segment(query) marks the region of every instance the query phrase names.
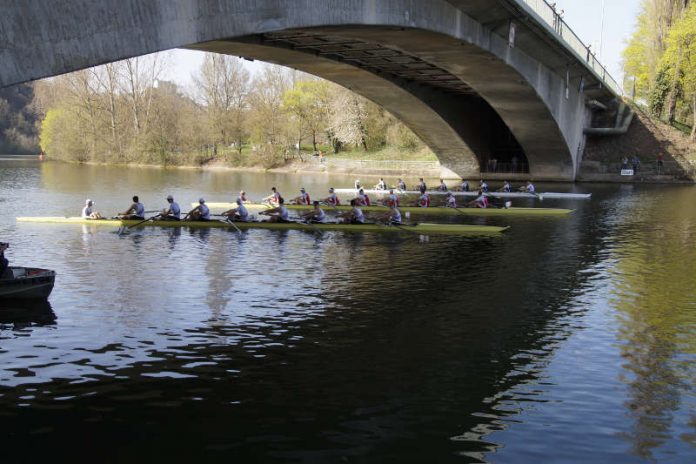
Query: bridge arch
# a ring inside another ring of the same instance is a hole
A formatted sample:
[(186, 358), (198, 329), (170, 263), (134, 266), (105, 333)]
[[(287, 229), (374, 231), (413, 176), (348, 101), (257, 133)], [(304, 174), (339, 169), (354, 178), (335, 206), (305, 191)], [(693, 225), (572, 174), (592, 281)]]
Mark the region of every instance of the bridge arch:
[[(427, 143), (446, 166), (463, 175), (477, 174), (478, 161), (491, 155), (491, 143), (507, 137), (510, 147), (520, 146), (527, 158), (534, 179), (574, 179), (576, 155), (581, 146), (585, 109), (581, 91), (569, 87), (568, 79), (518, 48), (510, 47), (502, 36), (463, 13), (455, 0), (361, 0), (339, 1), (315, 0), (257, 0), (253, 2), (190, 0), (65, 0), (66, 11), (55, 11), (50, 0), (36, 0), (9, 10), (0, 20), (0, 36), (9, 45), (0, 51), (3, 67), (0, 71), (0, 86), (48, 76), (120, 59), (180, 47), (233, 54), (283, 64), (332, 80), (370, 98), (397, 116)], [(373, 61), (356, 59), (361, 48), (346, 49), (348, 43), (376, 51)], [(41, 25), (37, 28), (27, 29), (27, 17)]]

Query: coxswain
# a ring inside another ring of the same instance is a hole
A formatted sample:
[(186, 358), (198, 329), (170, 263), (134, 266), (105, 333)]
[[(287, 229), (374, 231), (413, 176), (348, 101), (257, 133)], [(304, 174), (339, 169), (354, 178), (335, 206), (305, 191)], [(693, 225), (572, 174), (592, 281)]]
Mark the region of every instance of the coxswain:
[(340, 205), (340, 201), (337, 196), (333, 187), (332, 187), (330, 188), (329, 189), (329, 196), (322, 200), (320, 201), (322, 202), (327, 204), (327, 205), (335, 207)]
[(504, 185), (499, 189), (497, 190), (500, 192), (510, 193), (512, 190), (512, 188), (510, 184), (506, 179), (504, 182)]
[(469, 202), (466, 206), (469, 207), (484, 208), (488, 208), (490, 205), (488, 198), (485, 194), (481, 189), (479, 189), (477, 198)]
[(288, 209), (284, 206), (284, 200), (281, 196), (278, 200), (279, 203), (277, 207), (264, 211), (263, 211), (258, 214), (269, 216), (267, 222), (290, 222)]
[(236, 208), (231, 209), (222, 213), (221, 215), (227, 217), (228, 221), (250, 222), (248, 210), (244, 205), (243, 201), (239, 197), (236, 201)]
[(210, 221), (210, 211), (205, 202), (205, 198), (199, 198), (199, 205), (194, 208), (185, 215), (184, 220), (199, 221)]
[(518, 190), (533, 194), (535, 193), (535, 188), (534, 184), (530, 181), (527, 181), (527, 182), (526, 186), (523, 186)]
[(427, 186), (424, 180), (425, 179), (421, 177), (420, 179), (419, 177), (419, 183), (417, 188), (419, 191), (422, 190), (427, 190)]
[(133, 202), (129, 208), (125, 211), (117, 214), (120, 219), (131, 220), (145, 220), (145, 209), (143, 204), (139, 202), (139, 198), (137, 195), (132, 197)]
[(398, 208), (392, 205), (388, 213), (384, 217), (387, 222), (387, 224), (392, 225), (401, 225), (402, 221), (401, 214)]
[(488, 193), (489, 189), (489, 187), (485, 180), (481, 179), (480, 184), (479, 190), (480, 190), (484, 193)]
[(90, 198), (85, 201), (85, 206), (82, 211), (81, 216), (84, 219), (103, 219), (102, 215), (98, 212), (93, 211), (92, 207), (94, 203)]
[(359, 206), (370, 206), (370, 200), (367, 194), (366, 195), (363, 188), (359, 189), (358, 195), (355, 199)]
[(386, 190), (386, 184), (383, 178), (380, 178), (379, 182), (375, 185), (375, 189), (380, 190)]
[(168, 202), (168, 206), (163, 209), (160, 215), (162, 220), (168, 220), (179, 221), (181, 212), (180, 207), (177, 202), (175, 202), (172, 195), (168, 195), (165, 200)]
[(440, 179), (440, 183), (438, 187), (437, 186), (437, 190), (443, 192), (447, 192), (448, 190), (448, 188), (443, 179)]
[(452, 192), (448, 192), (447, 195), (445, 203), (445, 207), (453, 208), (457, 208), (456, 198), (454, 194)]
[(470, 190), (470, 186), (467, 180), (463, 179), (462, 180), (460, 187), (460, 190), (464, 192), (469, 192)]
[(402, 191), (408, 190), (407, 189), (407, 187), (404, 181), (400, 178), (398, 179), (397, 188)]
[(350, 200), (351, 210), (340, 214), (343, 223), (358, 224), (364, 224), (365, 220), (364, 213), (358, 205), (355, 199)]
[(430, 207), (430, 196), (426, 191), (425, 189), (421, 188), (420, 193), (421, 191), (421, 194), (417, 202), (416, 201), (416, 206), (425, 208)]
[(319, 201), (313, 201), (313, 209), (305, 213), (301, 214), (301, 216), (305, 222), (312, 223), (324, 223), (326, 220), (326, 216), (325, 212), (321, 209)]
[(275, 207), (279, 206), (279, 200), (281, 197), (280, 193), (277, 191), (276, 187), (271, 187), (272, 194), (262, 199), (262, 202), (269, 203), (271, 204), (271, 206)]
[(292, 200), (291, 202), (292, 204), (303, 205), (312, 205), (309, 194), (306, 191), (304, 187), (300, 189), (300, 195)]

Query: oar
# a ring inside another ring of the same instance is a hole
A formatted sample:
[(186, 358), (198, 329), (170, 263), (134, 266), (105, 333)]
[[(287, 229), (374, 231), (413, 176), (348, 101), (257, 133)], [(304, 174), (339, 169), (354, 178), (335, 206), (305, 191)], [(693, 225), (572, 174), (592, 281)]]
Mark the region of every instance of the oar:
[(211, 216), (220, 217), (225, 217), (226, 219), (225, 221), (221, 221), (232, 225), (235, 230), (241, 235), (242, 233), (241, 229), (240, 229), (235, 225), (233, 220), (228, 216), (223, 215), (219, 214), (214, 214)]
[(130, 226), (121, 226), (118, 231), (118, 235), (122, 235), (125, 232), (130, 229), (138, 226), (142, 224), (151, 220), (153, 220), (159, 217), (161, 217), (161, 214), (159, 214), (143, 220), (137, 223)]

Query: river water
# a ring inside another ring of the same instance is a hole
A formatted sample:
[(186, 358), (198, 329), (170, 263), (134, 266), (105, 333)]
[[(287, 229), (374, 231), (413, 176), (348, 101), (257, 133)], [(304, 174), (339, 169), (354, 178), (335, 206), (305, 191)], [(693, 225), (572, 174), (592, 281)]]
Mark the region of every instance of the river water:
[(528, 463), (551, 462), (694, 462), (696, 458), (696, 188), (689, 186), (541, 185), (541, 190), (593, 191), (592, 201), (543, 201), (543, 205), (576, 209), (569, 218), (450, 218), (454, 221), (512, 226), (503, 236), (486, 238), (252, 230), (139, 229), (119, 237), (111, 227), (15, 223), (15, 216), (77, 215), (86, 197), (96, 200), (96, 209), (108, 214), (127, 208), (132, 194), (139, 194), (147, 209), (159, 209), (170, 192), (185, 206), (203, 196), (209, 201), (231, 201), (241, 186), (257, 199), (274, 184), (289, 198), (303, 185), (315, 196), (332, 186), (348, 187), (353, 179), (320, 175), (277, 175), (203, 171), (94, 167), (7, 160), (0, 162), (0, 240), (12, 242), (8, 255), (13, 264), (51, 268), (59, 274), (48, 306), (4, 308), (0, 313), (0, 456), (3, 463), (46, 459), (110, 462), (182, 461), (291, 462), (503, 462)]

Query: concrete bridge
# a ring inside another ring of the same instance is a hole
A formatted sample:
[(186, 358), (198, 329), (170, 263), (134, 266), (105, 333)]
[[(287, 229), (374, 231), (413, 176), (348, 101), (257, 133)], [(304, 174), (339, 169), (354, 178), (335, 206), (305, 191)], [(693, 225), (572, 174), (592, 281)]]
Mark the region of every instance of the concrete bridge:
[(530, 175), (537, 180), (574, 180), (582, 157), (586, 127), (592, 124), (592, 111), (605, 112), (618, 105), (619, 87), (567, 26), (543, 0), (69, 0), (10, 0), (0, 17), (0, 87), (72, 71), (117, 60), (178, 47), (236, 55), (292, 67), (338, 83), (384, 107), (411, 128), (436, 154), (443, 165), (463, 176), (474, 176), (493, 157), (500, 163), (514, 160), (529, 167)]

